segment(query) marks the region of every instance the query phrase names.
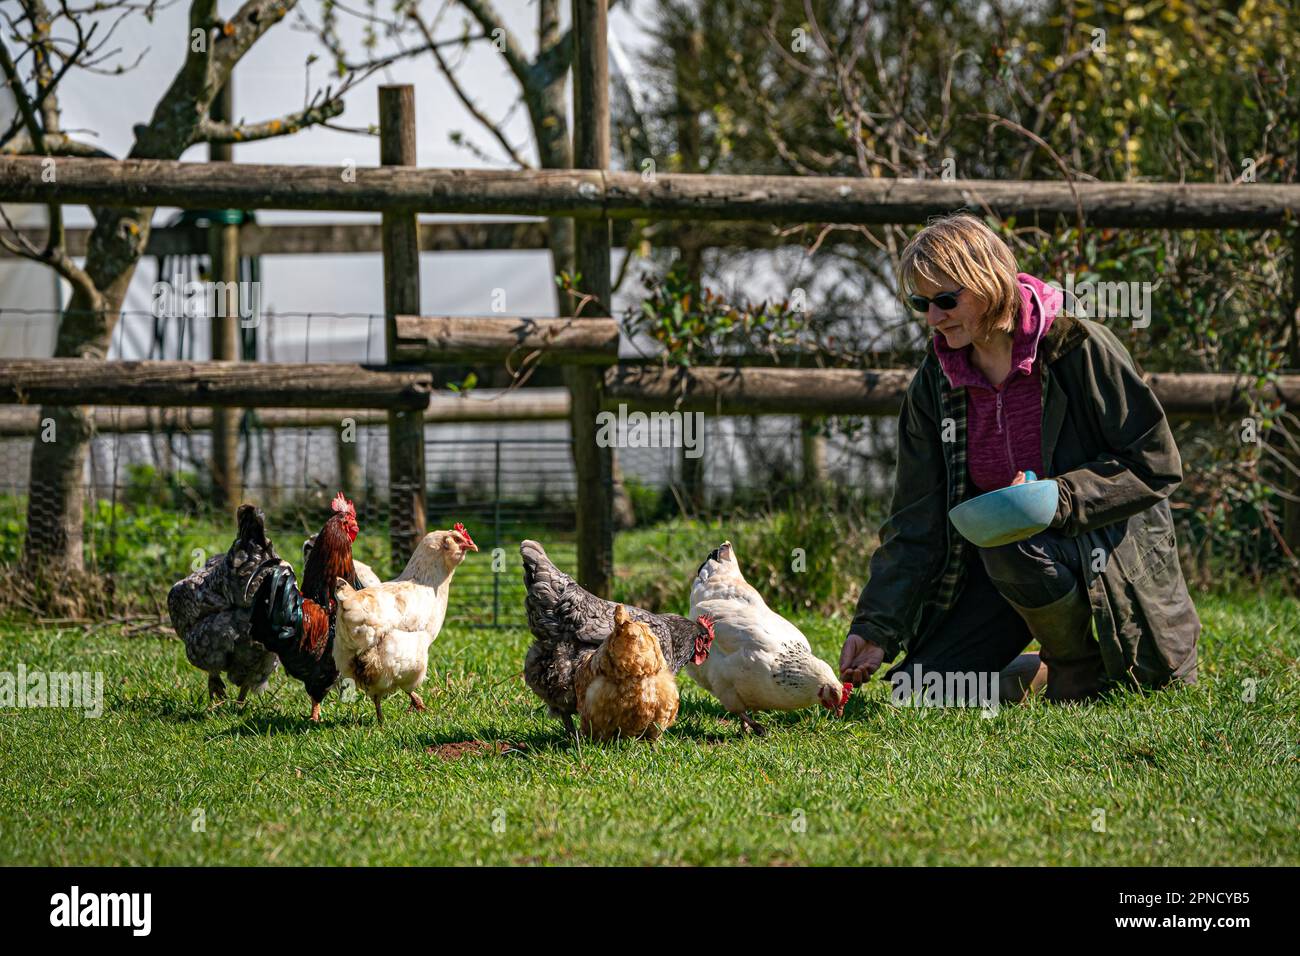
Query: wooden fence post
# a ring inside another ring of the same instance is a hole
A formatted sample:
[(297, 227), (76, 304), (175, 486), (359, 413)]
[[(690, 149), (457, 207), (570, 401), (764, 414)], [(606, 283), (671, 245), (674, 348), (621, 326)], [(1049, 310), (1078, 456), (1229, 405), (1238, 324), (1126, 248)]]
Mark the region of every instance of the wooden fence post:
[[(1292, 284), (1290, 302), (1291, 313), (1289, 318), (1290, 332), (1288, 372), (1294, 373), (1300, 370), (1300, 223), (1292, 223)], [(1292, 497), (1283, 500), (1283, 539), (1293, 555), (1300, 555), (1300, 500), (1291, 500), (1300, 497), (1300, 479), (1284, 467), (1282, 471), (1282, 481)], [(1300, 183), (1300, 147), (1295, 156), (1296, 163), (1293, 175), (1293, 182)], [(1287, 407), (1286, 411), (1295, 416), (1300, 416), (1300, 408)], [(1279, 442), (1283, 456), (1287, 455), (1286, 442)], [(1300, 440), (1300, 435), (1290, 435), (1293, 440)], [(1300, 461), (1292, 460), (1293, 465), (1300, 466)]]
[[(566, 376), (571, 394), (571, 430), (577, 487), (578, 581), (587, 589), (603, 598), (610, 595), (613, 571), (613, 450), (598, 445), (596, 417), (602, 406), (603, 376), (589, 368), (567, 367)], [(607, 0), (573, 0), (574, 49), (574, 161), (578, 169), (607, 169), (610, 161), (610, 127), (607, 36)], [(607, 218), (575, 221), (576, 264), (583, 290), (595, 298), (583, 311), (584, 316), (609, 316), (611, 306), (610, 253), (610, 225)]]
[[(389, 410), (388, 415), (390, 556), (394, 575), (403, 568), (426, 531), (424, 437), (423, 410)], [(420, 313), (419, 252), (417, 217), (414, 211), (400, 210), (382, 213), (386, 361), (393, 361), (396, 337), (396, 315)], [(412, 85), (384, 86), (379, 88), (380, 156), (383, 166), (416, 166), (416, 139), (414, 89)]]
[[(239, 359), (239, 226), (222, 222), (218, 210), (213, 210), (213, 218), (208, 227), (210, 278), (216, 290), (210, 322), (211, 359), (215, 361), (234, 361)], [(242, 477), (238, 463), (239, 410), (234, 408), (214, 409), (211, 435), (214, 505), (219, 509), (232, 513), (242, 500)], [(226, 82), (213, 104), (213, 119), (234, 122), (233, 99), (233, 77)], [(209, 144), (209, 160), (215, 162), (230, 162), (233, 158), (233, 145), (224, 143)]]
[[(1292, 287), (1290, 301), (1291, 314), (1289, 318), (1290, 338), (1288, 372), (1300, 371), (1300, 224), (1296, 224), (1292, 232)], [(1292, 554), (1300, 555), (1300, 500), (1283, 499), (1283, 538)], [(1300, 498), (1300, 479), (1284, 467), (1281, 471), (1281, 482), (1293, 498)], [(1295, 460), (1289, 455), (1286, 441), (1278, 441), (1277, 446), (1281, 454), (1294, 465), (1300, 467), (1300, 460)], [(1288, 406), (1285, 410), (1296, 416), (1300, 416), (1300, 408)], [(1300, 178), (1300, 155), (1297, 159), (1297, 178)], [(1279, 423), (1274, 429), (1286, 429), (1285, 423)], [(1300, 435), (1291, 435), (1293, 439), (1300, 440)]]
[(826, 439), (821, 430), (824, 424), (824, 418), (812, 416), (805, 416), (800, 420), (801, 446), (801, 456), (800, 479), (805, 491), (816, 489), (826, 485)]
[(366, 495), (366, 490), (363, 485), (363, 476), (358, 449), (359, 429), (356, 424), (355, 414), (351, 428), (341, 420), (337, 425), (336, 438), (337, 461), (339, 476), (339, 485), (356, 504), (361, 504)]

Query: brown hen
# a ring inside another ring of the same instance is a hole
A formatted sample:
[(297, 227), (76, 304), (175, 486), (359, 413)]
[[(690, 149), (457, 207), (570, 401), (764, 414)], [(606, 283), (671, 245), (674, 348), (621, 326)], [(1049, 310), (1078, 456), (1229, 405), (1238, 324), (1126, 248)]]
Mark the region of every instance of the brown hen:
[(673, 672), (666, 662), (659, 642), (648, 625), (633, 619), (624, 606), (618, 605), (614, 613), (614, 631), (597, 649), (579, 663), (575, 676), (575, 689), (582, 734), (596, 740), (608, 740), (617, 737), (644, 737), (653, 741), (675, 722), (679, 704), (679, 693)]

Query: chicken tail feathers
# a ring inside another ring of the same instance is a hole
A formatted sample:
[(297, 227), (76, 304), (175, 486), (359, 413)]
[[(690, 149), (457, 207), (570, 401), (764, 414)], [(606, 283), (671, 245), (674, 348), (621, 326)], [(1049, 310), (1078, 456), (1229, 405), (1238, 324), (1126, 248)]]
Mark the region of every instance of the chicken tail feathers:
[(538, 640), (548, 644), (568, 638), (598, 643), (608, 635), (612, 620), (613, 605), (592, 595), (550, 561), (541, 545), (535, 541), (524, 540), (520, 547), (526, 591), (525, 607), (531, 631)]
[(541, 544), (533, 540), (524, 540), (519, 547), (524, 571), (525, 587), (531, 590), (541, 576), (550, 577), (555, 574), (562, 574), (550, 560)]
[(526, 606), (530, 619), (555, 615), (560, 602), (560, 597), (576, 584), (550, 560), (542, 546), (534, 540), (524, 540), (520, 547), (526, 593)]
[(264, 577), (253, 598), (250, 616), (250, 636), (272, 652), (281, 653), (298, 644), (303, 627), (303, 598), (298, 589), (292, 568), (284, 563), (271, 569)]
[(266, 536), (265, 529), (264, 515), (256, 506), (249, 504), (242, 504), (237, 513), (238, 535), (238, 541), (244, 545), (246, 549), (261, 551), (269, 548), (270, 543)]

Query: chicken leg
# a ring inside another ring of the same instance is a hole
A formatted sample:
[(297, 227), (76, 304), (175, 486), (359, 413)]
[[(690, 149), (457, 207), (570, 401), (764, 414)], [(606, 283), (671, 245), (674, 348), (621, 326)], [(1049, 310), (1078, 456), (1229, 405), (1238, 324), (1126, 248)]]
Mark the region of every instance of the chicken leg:
[(377, 721), (379, 726), (382, 727), (384, 722), (383, 719), (382, 702), (380, 697), (374, 697), (373, 700), (375, 707)]
[(210, 707), (215, 707), (226, 700), (226, 688), (219, 674), (210, 674), (208, 682), (209, 698)]
[(309, 720), (313, 722), (319, 723), (321, 719), (321, 702), (313, 699)]
[(752, 730), (756, 736), (763, 736), (766, 732), (764, 727), (751, 718), (745, 710), (738, 715), (741, 722), (741, 728), (740, 732), (743, 736), (747, 728)]
[(421, 696), (415, 691), (408, 692), (410, 700), (410, 710), (421, 712), (425, 712), (427, 708)]

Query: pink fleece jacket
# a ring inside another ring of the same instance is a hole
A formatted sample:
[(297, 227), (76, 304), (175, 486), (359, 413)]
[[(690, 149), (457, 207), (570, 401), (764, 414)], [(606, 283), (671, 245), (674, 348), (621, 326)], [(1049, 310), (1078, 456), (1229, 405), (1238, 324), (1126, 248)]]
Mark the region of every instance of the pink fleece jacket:
[(1022, 304), (1019, 321), (1013, 332), (1012, 369), (1006, 380), (995, 386), (971, 363), (971, 345), (955, 350), (948, 347), (941, 332), (934, 335), (935, 352), (944, 373), (952, 387), (965, 387), (967, 398), (967, 463), (971, 483), (982, 493), (1010, 485), (1017, 471), (1034, 471), (1039, 478), (1046, 477), (1041, 459), (1042, 414), (1041, 409), (1041, 381), (1037, 355), (1038, 345), (1062, 307), (1063, 293), (1029, 274), (1019, 273)]

